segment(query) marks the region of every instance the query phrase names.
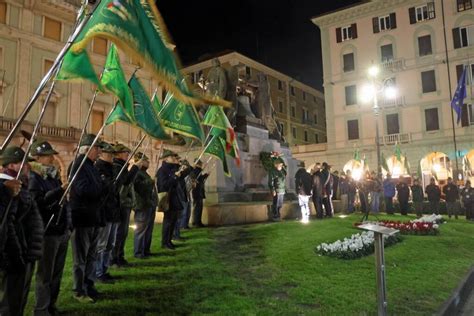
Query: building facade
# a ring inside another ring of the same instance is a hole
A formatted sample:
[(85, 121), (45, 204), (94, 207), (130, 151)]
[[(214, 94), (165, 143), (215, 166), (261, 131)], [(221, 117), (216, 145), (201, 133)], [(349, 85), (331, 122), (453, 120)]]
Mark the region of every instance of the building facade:
[[(326, 142), (326, 117), (324, 101), (324, 95), (319, 91), (289, 77), (273, 69), (255, 61), (237, 52), (230, 52), (218, 56), (221, 66), (228, 71), (232, 67), (236, 67), (238, 72), (238, 78), (239, 82), (244, 81), (251, 85), (254, 83), (258, 86), (258, 75), (262, 74), (266, 75), (269, 86), (271, 102), (274, 109), (274, 114), (275, 122), (283, 135), (286, 142), (292, 145), (322, 143)], [(188, 75), (189, 80), (193, 84), (195, 89), (199, 89), (198, 84), (201, 78), (207, 78), (207, 74), (212, 67), (212, 58), (183, 68), (183, 73)]]
[[(0, 135), (4, 136), (8, 133), (32, 95), (44, 75), (49, 69), (71, 33), (76, 14), (81, 2), (77, 0), (30, 0), (26, 1), (14, 0), (7, 0), (0, 3), (0, 79), (2, 83), (0, 98)], [(64, 172), (73, 156), (73, 152), (78, 141), (96, 87), (88, 82), (78, 83), (58, 82), (46, 111), (40, 127), (39, 137), (50, 140), (60, 153), (56, 159)], [(88, 132), (96, 133), (102, 125), (116, 100), (109, 94), (99, 94), (93, 107), (91, 118), (87, 128)], [(110, 141), (119, 141), (130, 146), (135, 145), (140, 137), (138, 129), (118, 123), (104, 129), (104, 139)], [(97, 38), (92, 41), (88, 49), (91, 60), (98, 75), (102, 70), (110, 43), (107, 39)], [(20, 128), (31, 132), (48, 90), (48, 85)], [(151, 97), (158, 86), (147, 71), (139, 70), (137, 76)], [(135, 71), (136, 66), (131, 59), (120, 53), (121, 61), (127, 78)], [(155, 141), (148, 147), (148, 154), (152, 153), (153, 160), (157, 158), (159, 143)], [(19, 132), (14, 140), (17, 144), (22, 142), (21, 136)], [(161, 95), (160, 89), (157, 95)]]
[[(340, 171), (347, 161), (351, 159), (356, 148), (360, 150), (372, 170), (376, 170), (376, 120), (378, 121), (381, 150), (385, 157), (392, 155), (396, 143), (412, 165), (411, 173), (416, 172), (418, 163), (432, 153), (443, 153), (444, 164), (448, 169), (455, 170), (455, 157), (458, 156), (458, 169), (462, 168), (463, 156), (474, 148), (473, 80), (474, 76), (474, 11), (472, 0), (386, 0), (382, 1), (374, 0), (313, 18), (312, 21), (321, 31), (328, 141), (327, 148), (294, 148), (295, 156), (308, 162), (327, 160)], [(456, 117), (454, 114), (457, 154), (454, 148), (452, 114), (450, 103), (462, 72), (463, 66), (467, 67), (467, 97), (464, 101), (460, 123), (456, 125)], [(365, 103), (361, 99), (364, 85), (369, 81), (367, 71), (373, 64), (380, 68), (377, 84), (378, 115), (373, 108), (373, 102)], [(382, 92), (389, 86), (395, 87), (398, 92), (395, 98), (386, 98)]]

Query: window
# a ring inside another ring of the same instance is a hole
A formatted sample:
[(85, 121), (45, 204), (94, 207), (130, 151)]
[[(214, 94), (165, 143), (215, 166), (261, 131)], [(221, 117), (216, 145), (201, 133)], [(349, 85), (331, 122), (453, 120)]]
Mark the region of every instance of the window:
[(92, 117), (91, 132), (95, 134), (100, 130), (104, 122), (104, 111), (94, 110), (92, 112)]
[(295, 138), (297, 137), (297, 131), (295, 127), (292, 127), (292, 137)]
[(50, 70), (54, 63), (54, 61), (52, 60), (45, 59), (43, 65), (43, 76)]
[(302, 115), (302, 120), (304, 124), (308, 119), (309, 118), (308, 111), (307, 109), (303, 108)]
[(435, 73), (434, 69), (429, 71), (421, 72), (422, 85), (422, 89), (423, 93), (427, 93), (436, 91), (436, 84)]
[(99, 37), (94, 37), (93, 41), (92, 50), (95, 53), (105, 56), (107, 55), (107, 40), (103, 38)]
[(409, 14), (410, 24), (414, 24), (425, 20), (435, 19), (435, 9), (434, 2), (429, 2), (426, 4), (421, 6), (409, 8)]
[(283, 89), (283, 84), (281, 80), (278, 80), (278, 90), (282, 91)]
[(390, 61), (394, 59), (393, 52), (393, 48), (392, 44), (388, 44), (386, 45), (382, 45), (381, 48), (381, 58), (382, 62), (385, 62)]
[(51, 19), (47, 17), (44, 17), (44, 23), (43, 36), (50, 39), (58, 41), (61, 41), (61, 35), (62, 27), (61, 22)]
[(337, 43), (348, 40), (357, 38), (357, 25), (355, 24), (351, 24), (351, 25), (343, 27), (336, 28), (336, 39)]
[(345, 72), (349, 72), (354, 70), (355, 68), (354, 55), (353, 53), (343, 54), (343, 71)]
[(302, 94), (303, 100), (306, 101), (306, 94), (303, 90)]
[(345, 96), (346, 104), (347, 106), (356, 104), (357, 102), (357, 96), (356, 85), (352, 85), (350, 86), (346, 86), (345, 89)]
[(296, 117), (296, 107), (295, 106), (291, 106), (291, 115), (292, 117)]
[(2, 24), (6, 24), (7, 16), (7, 4), (5, 2), (1, 2), (3, 3), (0, 3), (0, 23)]
[(468, 104), (467, 107), (468, 116), (470, 124), (470, 125), (474, 125), (474, 108), (473, 104)]
[(474, 45), (474, 25), (470, 25), (465, 27), (455, 28), (453, 30), (453, 37), (454, 47), (455, 49)]
[(279, 112), (282, 113), (284, 112), (283, 105), (283, 101), (278, 101), (279, 108)]
[(459, 12), (467, 10), (472, 9), (472, 0), (457, 0), (457, 11)]
[(378, 33), (382, 31), (390, 30), (391, 29), (395, 29), (397, 25), (396, 24), (396, 16), (395, 12), (385, 16), (378, 17), (374, 17), (372, 20), (373, 24), (373, 33)]
[(278, 124), (279, 133), (283, 136), (284, 136), (284, 124), (280, 122), (276, 123)]
[(424, 36), (418, 37), (419, 55), (420, 56), (422, 56), (431, 55), (432, 53), (431, 36), (430, 35), (426, 35)]
[[(474, 64), (470, 64), (472, 65), (468, 65), (469, 68), (466, 75), (467, 79), (466, 82), (467, 84), (471, 84), (473, 83), (474, 73)], [(457, 81), (457, 83), (460, 79), (464, 68), (464, 65), (462, 64), (460, 65), (456, 65)]]
[(462, 105), (461, 118), (461, 125), (462, 127), (466, 127), (472, 125), (474, 125), (473, 114), (472, 112), (473, 108), (472, 104), (464, 104)]
[(292, 96), (295, 96), (295, 90), (293, 86), (290, 86), (290, 91)]
[(358, 120), (349, 120), (348, 122), (347, 120), (348, 135), (348, 139), (351, 140), (359, 139), (359, 133), (358, 124)]
[(314, 124), (317, 124), (318, 120), (318, 118), (317, 114), (314, 114)]
[(304, 134), (304, 139), (307, 143), (308, 141), (308, 133), (305, 129)]
[(247, 66), (245, 68), (246, 76), (249, 77), (251, 76), (251, 68)]
[(432, 108), (430, 109), (426, 109), (425, 112), (425, 116), (426, 130), (428, 131), (432, 131), (439, 130), (439, 124), (438, 113), (438, 109), (436, 108)]
[(400, 133), (399, 126), (399, 118), (397, 113), (393, 114), (387, 114), (386, 117), (387, 130), (387, 134), (396, 134)]
[(319, 143), (319, 135), (317, 134), (315, 134), (315, 143)]

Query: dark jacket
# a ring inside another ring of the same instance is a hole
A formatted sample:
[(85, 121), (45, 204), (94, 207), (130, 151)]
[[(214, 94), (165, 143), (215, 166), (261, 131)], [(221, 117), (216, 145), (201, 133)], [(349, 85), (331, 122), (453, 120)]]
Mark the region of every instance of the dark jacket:
[[(103, 185), (99, 171), (94, 166), (93, 161), (87, 158), (71, 187), (69, 203), (70, 204), (73, 227), (98, 227), (105, 224), (101, 222), (100, 209), (102, 205), (102, 200), (105, 196), (106, 191)], [(77, 159), (74, 162), (72, 169), (73, 174), (74, 174), (85, 155), (79, 155)]]
[(295, 177), (295, 186), (297, 194), (302, 195), (310, 196), (312, 193), (312, 179), (311, 175), (307, 172), (305, 168), (301, 168), (296, 172)]
[(179, 187), (178, 189), (180, 179), (184, 180), (190, 171), (182, 173), (180, 177), (179, 177), (174, 174), (179, 170), (179, 164), (171, 164), (164, 161), (162, 165), (157, 172), (156, 177), (158, 192), (169, 192), (169, 200), (170, 210), (168, 211), (176, 212), (183, 209), (183, 205), (178, 194)]
[(384, 197), (392, 198), (395, 196), (396, 192), (394, 182), (393, 184), (392, 180), (386, 179), (383, 182), (383, 187)]
[(321, 171), (316, 171), (312, 176), (312, 192), (313, 196), (320, 197), (324, 196), (323, 195), (323, 189), (322, 176)]
[(321, 172), (321, 180), (323, 188), (323, 196), (332, 196), (333, 194), (333, 179), (334, 181), (332, 174), (327, 169), (323, 169)]
[(407, 184), (402, 182), (401, 182), (396, 185), (397, 192), (397, 196), (398, 200), (408, 201), (409, 197), (409, 188)]
[(465, 187), (461, 191), (461, 195), (462, 201), (465, 205), (466, 204), (474, 203), (474, 188), (469, 188), (469, 189)]
[(425, 189), (428, 199), (428, 201), (438, 202), (440, 201), (441, 193), (440, 189), (437, 185), (433, 184), (429, 184)]
[(135, 210), (142, 210), (146, 211), (152, 208), (156, 207), (156, 193), (154, 189), (154, 182), (150, 176), (145, 170), (142, 169), (138, 171), (137, 175), (133, 184), (135, 192)]
[(348, 185), (348, 194), (353, 194), (355, 195), (357, 191), (357, 185), (355, 181), (351, 178), (347, 178), (346, 180)]
[(195, 184), (195, 186), (192, 191), (193, 200), (205, 199), (206, 198), (205, 193), (205, 182), (209, 175), (210, 174), (204, 173), (202, 172), (202, 168), (196, 167), (192, 170), (192, 171), (190, 175)]
[[(62, 213), (60, 217), (60, 221), (57, 225), (57, 217), (61, 212), (59, 202), (64, 192), (59, 175), (53, 178), (51, 175), (46, 174), (44, 170), (42, 170), (42, 165), (38, 164), (36, 166), (32, 164), (32, 169), (29, 174), (28, 188), (31, 195), (36, 203), (44, 224), (45, 226), (51, 220), (50, 224), (45, 234), (48, 235), (63, 235), (67, 229), (67, 214)], [(54, 214), (53, 221), (51, 219)]]
[(456, 185), (452, 183), (450, 185), (449, 183), (443, 187), (443, 194), (444, 192), (446, 202), (455, 202), (459, 197), (459, 190), (457, 186)]
[(418, 184), (419, 185), (415, 185), (411, 186), (412, 196), (413, 203), (414, 202), (423, 202), (424, 198), (424, 194), (423, 191), (422, 186)]
[(110, 222), (115, 223), (120, 222), (120, 213), (119, 194), (117, 186), (114, 182), (114, 175), (113, 164), (109, 162), (100, 159), (95, 162), (94, 166), (98, 171), (102, 180), (102, 182), (105, 188), (105, 200), (104, 200), (100, 211), (102, 216), (106, 222)]
[[(121, 208), (127, 209), (131, 209), (134, 205), (134, 193), (132, 183), (135, 179), (138, 172), (138, 167), (134, 165), (131, 169), (125, 168), (116, 183), (117, 188), (119, 193), (119, 200)], [(113, 171), (114, 179), (116, 179), (120, 171), (124, 165), (125, 161), (121, 159), (115, 158), (113, 160)]]
[(281, 170), (277, 170), (276, 168), (272, 168), (269, 173), (268, 176), (268, 185), (270, 189), (272, 192), (274, 191), (279, 194), (284, 194), (286, 191), (285, 179), (286, 177), (286, 171), (284, 168)]
[[(9, 271), (22, 271), (26, 262), (33, 262), (41, 258), (42, 254), (42, 247), (44, 231), (42, 219), (35, 202), (26, 187), (23, 187), (17, 197), (13, 198), (8, 215), (7, 226), (5, 231), (6, 239), (0, 254), (0, 268)], [(6, 175), (2, 174), (0, 180), (0, 193), (2, 193), (0, 197), (0, 217), (2, 220), (10, 200), (10, 196), (3, 184), (6, 180), (11, 178)]]

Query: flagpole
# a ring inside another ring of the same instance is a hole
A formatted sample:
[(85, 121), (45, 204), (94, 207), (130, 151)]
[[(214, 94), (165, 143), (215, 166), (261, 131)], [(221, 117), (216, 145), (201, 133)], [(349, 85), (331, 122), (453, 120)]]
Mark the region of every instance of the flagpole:
[[(450, 102), (452, 99), (452, 89), (451, 82), (450, 67), (449, 62), (448, 47), (447, 43), (446, 26), (445, 20), (444, 1), (441, 1), (442, 16), (443, 30), (444, 37), (445, 51), (446, 65), (447, 69), (448, 81), (449, 92), (450, 98)], [(450, 106), (451, 108), (451, 116), (453, 135), (453, 141), (455, 153), (456, 173), (457, 173), (459, 169), (458, 164), (458, 154), (456, 138), (456, 134), (454, 120), (454, 110), (452, 106)]]
[[(8, 145), (11, 141), (14, 135), (22, 123), (25, 119), (46, 85), (52, 77), (72, 45), (77, 37), (91, 17), (101, 0), (98, 0), (94, 7), (92, 9), (90, 14), (86, 14), (84, 18), (75, 29), (71, 36), (69, 38), (67, 43), (62, 49), (58, 55), (52, 66), (45, 75), (38, 86), (27, 104), (9, 133), (6, 137), (1, 146), (0, 151), (3, 151)], [(81, 8), (78, 14), (78, 18), (82, 15), (87, 5), (85, 2)]]
[(147, 134), (144, 134), (138, 143), (134, 148), (130, 154), (122, 167), (119, 172), (114, 181), (114, 182), (118, 181), (118, 180), (128, 165), (129, 162), (143, 142), (144, 140), (147, 136)]
[(198, 157), (197, 160), (201, 159), (206, 150), (209, 146), (214, 138), (215, 137), (217, 136), (213, 135), (212, 139), (210, 139), (208, 143), (207, 143), (202, 151)]
[(17, 81), (15, 81), (12, 85), (12, 90), (11, 90), (9, 95), (7, 99), (6, 105), (4, 105), (3, 110), (2, 117), (4, 117), (7, 109), (8, 109), (10, 102), (12, 96), (14, 91), (15, 91), (14, 87), (16, 86)]

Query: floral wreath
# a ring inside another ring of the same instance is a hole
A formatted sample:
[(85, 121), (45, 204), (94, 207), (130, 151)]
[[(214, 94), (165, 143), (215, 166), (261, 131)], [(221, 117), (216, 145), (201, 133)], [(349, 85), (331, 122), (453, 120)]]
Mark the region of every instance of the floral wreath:
[(264, 168), (267, 172), (275, 168), (273, 164), (277, 161), (281, 161), (284, 165), (285, 170), (286, 168), (286, 164), (282, 157), (284, 156), (283, 153), (277, 152), (278, 151), (274, 151), (270, 152), (260, 152), (259, 158)]

